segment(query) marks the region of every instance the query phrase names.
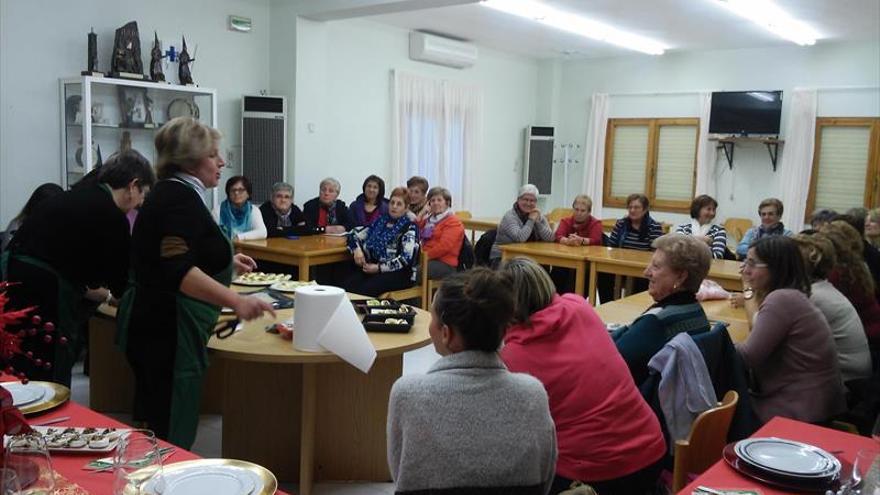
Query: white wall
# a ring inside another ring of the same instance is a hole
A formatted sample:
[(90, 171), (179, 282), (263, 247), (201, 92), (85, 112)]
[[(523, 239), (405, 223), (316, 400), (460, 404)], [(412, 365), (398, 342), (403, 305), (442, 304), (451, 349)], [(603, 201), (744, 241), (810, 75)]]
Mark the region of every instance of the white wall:
[[(269, 87), (269, 0), (154, 0), (149, 2), (124, 0), (1, 0), (0, 5), (0, 167), (0, 230), (20, 210), (34, 188), (44, 182), (60, 182), (59, 79), (77, 76), (86, 65), (86, 34), (92, 26), (98, 36), (99, 69), (108, 71), (114, 30), (132, 19), (138, 22), (141, 38), (141, 49), (147, 71), (154, 30), (158, 32), (165, 48), (172, 44), (179, 49), (181, 35), (185, 35), (190, 53), (198, 46), (193, 71), (194, 81), (202, 86), (218, 89), (218, 124), (225, 137), (222, 148), (233, 152), (233, 162), (237, 167), (240, 156), (240, 96), (244, 93), (254, 93)], [(229, 13), (253, 18), (253, 30), (248, 34), (227, 31), (226, 24)]]
[[(699, 111), (696, 92), (703, 90), (741, 90), (758, 89), (790, 91), (796, 87), (818, 87), (818, 116), (880, 116), (880, 90), (824, 91), (820, 88), (847, 86), (880, 86), (880, 43), (820, 43), (813, 47), (792, 47), (683, 53), (668, 53), (660, 57), (634, 56), (564, 63), (561, 76), (559, 141), (585, 144), (591, 96), (594, 92), (610, 93), (610, 117), (696, 117)], [(715, 169), (718, 180), (719, 219), (738, 217), (756, 218), (757, 203), (766, 196), (780, 196), (779, 171), (773, 173), (767, 150), (763, 145), (737, 145), (733, 171), (729, 170), (723, 152), (719, 152)], [(683, 222), (687, 216), (657, 212), (655, 216), (666, 221)], [(570, 173), (570, 183), (582, 184), (583, 164)], [(623, 216), (623, 210), (605, 208), (604, 217)], [(694, 92), (690, 94), (620, 95), (627, 93), (645, 93)], [(784, 102), (782, 128), (784, 132), (788, 109)], [(561, 198), (553, 197), (555, 204), (561, 204)], [(780, 162), (784, 150), (780, 148)]]
[[(297, 202), (301, 203), (317, 195), (319, 181), (326, 176), (336, 176), (343, 185), (341, 198), (348, 202), (355, 198), (365, 177), (372, 172), (388, 179), (390, 175), (391, 70), (396, 69), (478, 85), (482, 88), (484, 97), (482, 157), (470, 178), (474, 185), (474, 196), (481, 199), (470, 209), (475, 215), (496, 216), (510, 208), (520, 183), (523, 129), (535, 121), (538, 74), (538, 63), (531, 59), (480, 48), (479, 60), (473, 68), (460, 70), (408, 60), (408, 31), (365, 20), (348, 20), (322, 23), (299, 19), (296, 28), (296, 55), (294, 172)], [(393, 184), (386, 184), (389, 192)]]

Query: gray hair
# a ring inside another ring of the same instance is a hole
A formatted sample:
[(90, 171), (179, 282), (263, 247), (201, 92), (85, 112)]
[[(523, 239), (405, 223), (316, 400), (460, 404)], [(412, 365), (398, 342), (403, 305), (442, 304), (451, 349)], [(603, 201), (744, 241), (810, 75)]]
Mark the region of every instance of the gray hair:
[(428, 191), (427, 196), (428, 202), (433, 197), (438, 195), (443, 197), (446, 202), (448, 207), (452, 207), (452, 197), (450, 191), (443, 187), (437, 186), (432, 188)]
[(539, 190), (535, 185), (531, 184), (524, 184), (519, 190), (518, 198), (519, 198), (526, 194), (533, 194), (536, 198), (539, 194)]
[(674, 270), (684, 270), (688, 276), (682, 285), (685, 290), (694, 293), (698, 292), (701, 284), (708, 274), (712, 257), (709, 248), (706, 243), (690, 235), (675, 233), (670, 233), (662, 236), (653, 241), (652, 247), (662, 252), (666, 255), (668, 266)]
[(294, 187), (290, 184), (286, 182), (281, 181), (273, 184), (272, 189), (272, 194), (274, 194), (285, 190), (289, 192), (292, 197), (294, 194)]
[(585, 194), (578, 194), (573, 200), (572, 204), (572, 208), (574, 208), (576, 204), (580, 201), (586, 203), (588, 212), (591, 211), (593, 202), (590, 196)]
[(319, 186), (319, 190), (324, 188), (325, 185), (332, 185), (336, 190), (338, 195), (341, 191), (341, 185), (337, 179), (331, 177), (327, 177), (320, 182)]

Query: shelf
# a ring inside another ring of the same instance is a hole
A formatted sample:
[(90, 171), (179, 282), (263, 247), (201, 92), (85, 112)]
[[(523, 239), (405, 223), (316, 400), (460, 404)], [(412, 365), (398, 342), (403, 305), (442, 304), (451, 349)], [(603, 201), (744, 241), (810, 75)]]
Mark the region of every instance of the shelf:
[[(145, 130), (154, 131), (160, 128), (163, 124), (158, 123), (154, 123), (152, 127), (138, 126), (129, 126), (106, 124), (92, 124), (92, 128), (122, 129), (129, 130)], [(76, 128), (81, 128), (83, 124), (68, 123), (66, 126)]]
[(784, 140), (779, 139), (775, 137), (734, 136), (714, 136), (709, 138), (710, 141), (717, 141), (719, 144), (716, 149), (723, 149), (730, 169), (732, 170), (733, 166), (734, 148), (736, 143), (757, 143), (764, 144), (767, 148), (774, 173), (777, 168), (777, 163), (779, 146), (784, 144)]

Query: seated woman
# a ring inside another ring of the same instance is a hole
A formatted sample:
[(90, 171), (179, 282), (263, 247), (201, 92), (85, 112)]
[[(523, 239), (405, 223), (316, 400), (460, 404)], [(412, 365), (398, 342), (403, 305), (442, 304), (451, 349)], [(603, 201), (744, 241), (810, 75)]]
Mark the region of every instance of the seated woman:
[(496, 353), (515, 306), (509, 287), (502, 276), (486, 268), (476, 268), (470, 271), (453, 274), (445, 279), (433, 302), (429, 332), (436, 351), (443, 356), (426, 374), (410, 374), (399, 378), (392, 388), (388, 405), (387, 434), (388, 463), (397, 494), (424, 493), (479, 493), (533, 495), (545, 495), (554, 477), (556, 456), (556, 437), (545, 390), (538, 380), (525, 374), (510, 373)]
[[(662, 225), (651, 217), (649, 211), (650, 204), (646, 195), (637, 193), (628, 195), (626, 200), (627, 208), (627, 215), (617, 221), (609, 237), (608, 245), (612, 247), (634, 249), (647, 251), (651, 249), (652, 242), (663, 234)], [(614, 281), (614, 275), (606, 273), (600, 273), (597, 282), (600, 301), (604, 303), (614, 299), (613, 289)], [(648, 285), (644, 279), (634, 279), (633, 293), (644, 291)]]
[(856, 310), (846, 297), (827, 280), (828, 275), (837, 262), (833, 244), (825, 236), (815, 233), (811, 235), (801, 233), (793, 237), (806, 263), (811, 281), (810, 301), (821, 311), (829, 325), (833, 336), (840, 370), (844, 383), (869, 377), (872, 371), (871, 357), (867, 340), (862, 323)]
[(615, 349), (604, 324), (595, 311), (582, 297), (572, 294), (559, 296), (545, 270), (530, 258), (516, 258), (502, 264), (502, 272), (510, 279), (506, 289), (513, 291), (515, 302), (513, 325), (508, 328), (500, 355), (510, 371), (525, 373), (540, 379), (547, 393), (556, 430), (558, 450), (555, 481), (549, 493), (554, 494), (566, 489), (576, 480), (590, 485), (599, 493), (643, 493), (653, 488), (661, 471), (665, 445), (658, 418), (645, 401), (633, 381), (626, 364)]
[(865, 221), (864, 237), (869, 244), (875, 248), (880, 249), (880, 208), (876, 208), (869, 211), (866, 216)]
[(375, 175), (370, 175), (364, 181), (362, 187), (362, 192), (350, 206), (350, 212), (354, 226), (370, 226), (375, 220), (388, 211), (388, 200), (384, 197), (385, 191), (385, 184), (382, 178)]
[(679, 333), (686, 332), (693, 335), (708, 331), (710, 326), (704, 310), (695, 297), (701, 284), (708, 273), (711, 261), (709, 250), (705, 243), (693, 237), (680, 234), (667, 234), (655, 240), (652, 246), (656, 249), (644, 274), (648, 281), (648, 291), (655, 303), (630, 325), (619, 330), (612, 336), (618, 350), (626, 362), (636, 384), (641, 384), (648, 375), (647, 365), (652, 356)]
[(735, 345), (750, 371), (752, 382), (750, 389), (753, 407), (759, 419), (765, 422), (778, 415), (806, 422), (825, 422), (846, 408), (845, 395), (831, 329), (819, 309), (809, 301), (810, 282), (803, 259), (796, 243), (791, 238), (780, 235), (763, 236), (749, 248), (742, 269), (743, 283), (751, 287), (759, 305), (756, 313), (751, 304), (745, 304), (753, 325), (746, 340)]
[(758, 211), (761, 220), (761, 224), (751, 228), (745, 233), (737, 246), (736, 252), (738, 259), (744, 259), (750, 246), (753, 242), (766, 236), (781, 235), (788, 237), (792, 237), (792, 232), (786, 229), (781, 221), (783, 210), (783, 205), (781, 201), (775, 198), (767, 198), (760, 202)]
[(682, 224), (677, 227), (676, 232), (681, 234), (692, 235), (706, 243), (710, 248), (714, 259), (723, 259), (727, 248), (727, 234), (725, 228), (711, 222), (715, 219), (718, 202), (709, 195), (700, 195), (692, 201), (690, 209), (691, 223)]
[(308, 227), (313, 230), (322, 229), (329, 234), (341, 234), (349, 230), (353, 227), (349, 211), (344, 202), (338, 199), (341, 189), (341, 185), (336, 179), (328, 177), (321, 181), (319, 188), (319, 196), (308, 201), (304, 204), (303, 211)]
[(419, 248), (417, 227), (407, 216), (406, 189), (401, 186), (392, 191), (389, 206), (389, 211), (381, 216), (369, 227), (357, 227), (348, 234), (348, 246), (353, 255), (355, 263), (359, 268), (341, 284), (349, 292), (376, 297), (385, 292), (404, 289), (413, 285), (415, 278), (414, 268), (418, 265)]
[(443, 187), (434, 187), (429, 191), (427, 196), (430, 213), (422, 216), (417, 219), (423, 249), (428, 258), (428, 279), (441, 279), (456, 271), (458, 264), (458, 260), (464, 237), (464, 227), (461, 221), (454, 213), (451, 207), (452, 203), (451, 193)]
[(547, 219), (537, 208), (537, 197), (539, 193), (537, 187), (532, 184), (526, 184), (520, 188), (518, 197), (511, 210), (504, 215), (499, 224), (496, 237), (490, 253), (490, 260), (493, 266), (499, 266), (502, 254), (500, 246), (509, 243), (521, 243), (531, 241), (553, 241), (553, 231)]
[(306, 223), (302, 211), (293, 203), (294, 195), (294, 187), (286, 182), (277, 182), (272, 187), (272, 199), (263, 203), (259, 208), (269, 237), (287, 237), (293, 235), (301, 235), (306, 233)]
[(214, 215), (227, 237), (233, 240), (249, 240), (264, 239), (268, 236), (262, 214), (254, 208), (249, 199), (252, 193), (252, 187), (250, 181), (245, 176), (233, 176), (226, 182), (225, 189), (227, 197), (219, 206), (219, 210), (215, 210)]
[(555, 240), (561, 244), (574, 246), (581, 245), (601, 245), (603, 233), (601, 221), (591, 215), (592, 204), (592, 200), (587, 194), (579, 194), (574, 199), (572, 204), (573, 216), (561, 219), (558, 227), (555, 233)]

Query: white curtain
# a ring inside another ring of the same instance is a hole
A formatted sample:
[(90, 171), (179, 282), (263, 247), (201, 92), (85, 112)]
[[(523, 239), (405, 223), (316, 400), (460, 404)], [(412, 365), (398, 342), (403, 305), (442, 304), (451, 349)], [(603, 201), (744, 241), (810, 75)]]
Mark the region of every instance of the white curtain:
[(803, 226), (812, 167), (814, 148), (817, 99), (815, 90), (807, 89), (795, 89), (790, 96), (790, 108), (784, 136), (785, 140), (784, 149), (779, 166), (779, 178), (782, 188), (782, 197), (780, 198), (784, 205), (782, 220), (786, 228), (795, 232), (802, 230)]
[(451, 190), (455, 210), (470, 209), (472, 194), (470, 188), (471, 180), (463, 180), (474, 168), (479, 156), (481, 135), (482, 92), (479, 88), (455, 83), (449, 81), (423, 77), (395, 70), (393, 75), (392, 144), (392, 185), (403, 184), (411, 175), (425, 176), (431, 185), (439, 185)]
[(604, 177), (605, 143), (609, 111), (608, 94), (602, 93), (593, 93), (586, 142), (586, 155), (582, 190), (593, 199), (592, 215), (597, 218), (603, 218), (603, 187)]
[(715, 149), (713, 144), (708, 141), (710, 113), (711, 109), (711, 92), (701, 92), (698, 96), (700, 104), (700, 112), (699, 116), (700, 122), (697, 153), (695, 195), (707, 194), (717, 199), (717, 183), (716, 176), (714, 172), (715, 158)]

